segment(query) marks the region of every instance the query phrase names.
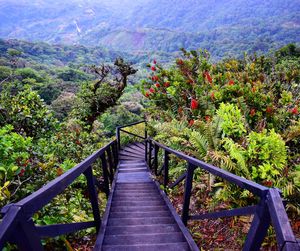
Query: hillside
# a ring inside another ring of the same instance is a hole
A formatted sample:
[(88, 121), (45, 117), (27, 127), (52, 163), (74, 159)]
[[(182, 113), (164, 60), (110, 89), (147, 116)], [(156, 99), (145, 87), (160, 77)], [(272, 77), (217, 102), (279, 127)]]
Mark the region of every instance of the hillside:
[(242, 51), (255, 52), (266, 52), (292, 42), (299, 42), (300, 32), (300, 5), (298, 0), (288, 0), (283, 2), (279, 0), (268, 1), (224, 0), (203, 1), (197, 0), (177, 1), (164, 0), (156, 1), (122, 1), (117, 0), (111, 1), (106, 0), (99, 3), (94, 0), (87, 1), (75, 0), (66, 2), (60, 1), (50, 2), (43, 0), (28, 1), (0, 0), (0, 38), (16, 38), (34, 41), (44, 41), (52, 43), (81, 44), (91, 46), (104, 46), (110, 49), (132, 52), (149, 51), (160, 51), (173, 52), (182, 47), (189, 49), (204, 48), (210, 50), (215, 58), (220, 58), (225, 55), (240, 55)]

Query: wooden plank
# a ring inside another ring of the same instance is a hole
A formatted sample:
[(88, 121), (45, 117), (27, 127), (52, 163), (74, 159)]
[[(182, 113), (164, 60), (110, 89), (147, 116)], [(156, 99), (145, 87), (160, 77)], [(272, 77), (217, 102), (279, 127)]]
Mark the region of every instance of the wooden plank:
[(160, 185), (156, 180), (155, 184), (160, 194), (165, 202), (168, 209), (171, 213), (174, 219), (180, 230), (183, 234), (189, 246), (190, 250), (191, 251), (199, 251), (199, 249), (193, 239), (189, 231), (185, 226), (177, 213), (171, 202), (167, 196), (160, 188)]
[(101, 226), (98, 234), (97, 237), (93, 251), (101, 251), (106, 231), (106, 229), (110, 212), (111, 212), (111, 207), (112, 199), (114, 195), (116, 184), (117, 177), (118, 175), (118, 171), (116, 171), (110, 194), (107, 202), (104, 214), (102, 220)]
[(100, 212), (98, 204), (98, 195), (95, 187), (95, 183), (94, 183), (92, 167), (89, 167), (84, 173), (85, 176), (87, 180), (87, 183), (90, 201), (92, 206), (93, 215), (95, 223), (97, 234), (99, 230), (101, 223)]
[(189, 163), (188, 166), (187, 174), (185, 182), (184, 195), (183, 207), (182, 212), (182, 221), (186, 226), (189, 216), (189, 208), (191, 195), (193, 178), (195, 168), (197, 167)]
[(289, 247), (293, 250), (298, 250), (295, 248), (299, 248), (297, 241), (294, 235), (287, 215), (279, 193), (276, 189), (272, 188), (271, 188), (267, 196), (267, 204), (269, 209), (270, 215), (274, 229), (275, 229), (278, 245), (280, 250), (287, 249), (286, 243), (289, 243)]
[(122, 129), (120, 129), (120, 131), (130, 135), (136, 137), (143, 139), (146, 139), (144, 137), (133, 133), (127, 131)]
[(181, 176), (179, 176), (177, 180), (168, 187), (173, 188), (179, 184), (185, 179), (187, 174), (186, 173), (182, 174)]
[(41, 226), (36, 226), (37, 230), (38, 233), (41, 238), (55, 237), (66, 234), (73, 233), (73, 232), (89, 228), (94, 227), (96, 226), (94, 221), (90, 221), (88, 222), (73, 223), (63, 224), (57, 224)]
[[(5, 214), (2, 220), (0, 227), (0, 249), (1, 251), (4, 247), (4, 246), (9, 239), (12, 234), (13, 234), (16, 227), (18, 223), (17, 220), (18, 215), (20, 214), (21, 208), (12, 204), (5, 207)], [(0, 212), (3, 214), (4, 213), (4, 209)]]
[(243, 247), (243, 251), (259, 251), (262, 243), (266, 235), (271, 222), (269, 213), (268, 208), (266, 204), (266, 198), (262, 198), (257, 206), (255, 214), (248, 233)]

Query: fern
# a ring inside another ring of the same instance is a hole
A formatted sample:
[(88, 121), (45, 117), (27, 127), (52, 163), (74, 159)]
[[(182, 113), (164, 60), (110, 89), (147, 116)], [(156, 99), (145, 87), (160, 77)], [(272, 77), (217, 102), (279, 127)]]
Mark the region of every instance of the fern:
[(190, 139), (191, 144), (195, 147), (196, 147), (197, 151), (198, 154), (197, 154), (199, 158), (203, 158), (207, 155), (208, 147), (208, 141), (206, 137), (200, 133), (195, 131), (194, 130), (191, 134)]
[(250, 174), (249, 170), (247, 166), (247, 162), (246, 153), (245, 149), (241, 146), (233, 141), (232, 139), (226, 138), (222, 141), (224, 149), (228, 152), (231, 158), (232, 159), (236, 161), (237, 165), (237, 167), (241, 169), (242, 172), (239, 172), (239, 170), (230, 170), (233, 171), (237, 174), (243, 174), (241, 175), (247, 178), (250, 178)]

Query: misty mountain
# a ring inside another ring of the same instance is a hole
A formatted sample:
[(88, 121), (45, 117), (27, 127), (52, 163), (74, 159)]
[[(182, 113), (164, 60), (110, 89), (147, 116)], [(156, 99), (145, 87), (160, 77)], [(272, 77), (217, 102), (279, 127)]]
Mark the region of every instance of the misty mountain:
[(277, 48), (287, 43), (294, 42), (300, 42), (300, 5), (299, 0), (212, 0), (208, 1), (200, 0), (139, 0), (135, 1), (127, 0), (87, 0), (52, 1), (40, 0), (0, 0), (0, 38), (15, 38), (33, 41), (44, 41), (52, 43), (81, 44), (91, 46), (104, 46), (114, 50), (135, 51), (161, 51), (172, 52), (184, 47), (189, 49), (204, 48), (209, 49), (215, 57), (220, 57), (225, 54), (232, 55), (244, 50), (251, 52), (256, 51), (265, 52), (272, 48)]

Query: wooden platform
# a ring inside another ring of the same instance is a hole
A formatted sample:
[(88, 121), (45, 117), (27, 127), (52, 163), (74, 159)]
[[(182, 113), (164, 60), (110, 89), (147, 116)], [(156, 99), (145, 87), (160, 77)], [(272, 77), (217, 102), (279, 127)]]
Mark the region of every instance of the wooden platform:
[(143, 143), (135, 143), (127, 146), (119, 152), (119, 163), (115, 181), (108, 202), (94, 250), (117, 251), (134, 250), (145, 251), (163, 251), (168, 250), (172, 251), (193, 250), (198, 250), (197, 246), (166, 196), (152, 178), (145, 160), (145, 148)]

